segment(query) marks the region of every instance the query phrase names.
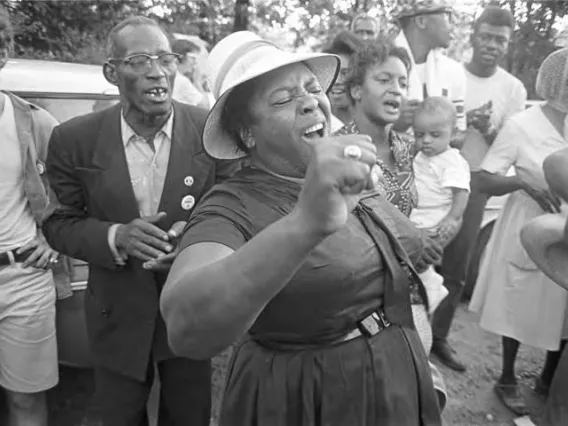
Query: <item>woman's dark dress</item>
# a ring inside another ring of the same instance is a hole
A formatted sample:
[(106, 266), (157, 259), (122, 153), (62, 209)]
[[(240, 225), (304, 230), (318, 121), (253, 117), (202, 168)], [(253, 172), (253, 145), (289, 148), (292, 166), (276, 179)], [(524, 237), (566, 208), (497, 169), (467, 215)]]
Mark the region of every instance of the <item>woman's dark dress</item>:
[[(230, 369), (221, 415), (221, 426), (397, 426), (440, 425), (441, 421), (426, 356), (413, 325), (410, 307), (410, 286), (409, 271), (402, 268), (386, 234), (370, 220), (368, 212), (372, 209), (412, 256), (420, 252), (421, 244), (414, 226), (386, 200), (371, 195), (351, 214), (345, 227), (327, 238), (313, 250), (289, 284), (269, 303), (249, 331), (249, 337), (237, 347)], [(300, 189), (299, 185), (254, 169), (243, 169), (232, 178), (215, 187), (201, 202), (189, 221), (181, 246), (185, 247), (201, 242), (218, 242), (236, 250), (266, 227), (289, 213), (295, 205)], [(356, 327), (355, 323), (382, 305), (393, 325), (371, 338), (360, 337), (340, 344), (331, 344)], [(402, 249), (398, 246), (397, 253), (403, 257)], [(380, 243), (381, 256), (376, 243)], [(371, 229), (373, 237), (365, 230)]]

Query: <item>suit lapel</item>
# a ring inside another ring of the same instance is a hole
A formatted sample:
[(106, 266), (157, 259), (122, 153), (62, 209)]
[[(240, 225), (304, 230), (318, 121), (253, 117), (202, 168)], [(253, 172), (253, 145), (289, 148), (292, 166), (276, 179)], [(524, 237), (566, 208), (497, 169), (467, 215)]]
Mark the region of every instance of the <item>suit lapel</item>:
[(103, 171), (103, 177), (108, 195), (105, 204), (105, 210), (109, 216), (121, 222), (126, 223), (139, 216), (139, 211), (132, 185), (122, 138), (120, 123), (121, 105), (119, 104), (107, 110), (103, 118), (101, 129), (93, 156), (93, 165)]
[(159, 212), (163, 211), (167, 212), (179, 207), (183, 194), (187, 189), (184, 183), (184, 179), (192, 169), (193, 162), (200, 146), (197, 133), (192, 120), (186, 115), (182, 109), (178, 107), (177, 103), (173, 101), (174, 111), (174, 119), (171, 146), (168, 167), (158, 209)]

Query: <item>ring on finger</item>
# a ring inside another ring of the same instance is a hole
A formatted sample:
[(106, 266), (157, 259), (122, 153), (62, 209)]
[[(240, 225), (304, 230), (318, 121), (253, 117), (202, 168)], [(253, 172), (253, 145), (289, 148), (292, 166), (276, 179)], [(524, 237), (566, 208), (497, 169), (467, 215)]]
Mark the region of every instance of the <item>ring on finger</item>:
[(343, 154), (345, 158), (350, 159), (357, 160), (361, 159), (362, 155), (362, 149), (355, 145), (349, 145), (344, 148)]

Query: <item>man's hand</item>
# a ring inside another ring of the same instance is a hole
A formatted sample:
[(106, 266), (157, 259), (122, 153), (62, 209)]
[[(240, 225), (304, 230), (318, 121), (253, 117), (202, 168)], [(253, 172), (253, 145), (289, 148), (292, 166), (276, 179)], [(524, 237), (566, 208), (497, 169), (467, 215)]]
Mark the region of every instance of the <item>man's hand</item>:
[(471, 110), (467, 112), (467, 124), (470, 125), (480, 131), (484, 135), (488, 133), (491, 127), (491, 122), (490, 122), (492, 111), (492, 101), (490, 100), (485, 104), (475, 109)]
[(425, 231), (422, 231), (423, 250), (420, 259), (416, 262), (415, 267), (418, 271), (422, 271), (426, 269), (430, 265), (437, 265), (441, 263), (443, 254), (443, 247), (439, 243), (434, 237), (434, 236)]
[(170, 268), (178, 253), (177, 246), (179, 242), (179, 237), (180, 237), (187, 222), (183, 221), (179, 221), (174, 224), (167, 233), (170, 242), (176, 248), (172, 252), (166, 255), (161, 256), (153, 260), (148, 261), (143, 264), (143, 268), (156, 272), (168, 272)]
[(548, 213), (559, 213), (561, 210), (561, 200), (556, 196), (547, 190), (535, 188), (524, 181), (523, 186), (523, 190), (535, 201), (536, 201), (543, 210)]
[(153, 216), (139, 218), (134, 220), (128, 224), (119, 226), (116, 233), (115, 243), (118, 250), (125, 253), (129, 256), (137, 258), (145, 262), (156, 259), (172, 252), (174, 248), (167, 233), (155, 225), (166, 217), (166, 213), (161, 212)]
[(31, 266), (40, 269), (46, 269), (54, 263), (57, 262), (58, 253), (50, 247), (42, 234), (40, 232), (34, 239), (18, 249), (15, 253), (20, 254), (33, 249), (33, 251), (22, 264), (22, 267), (26, 268)]

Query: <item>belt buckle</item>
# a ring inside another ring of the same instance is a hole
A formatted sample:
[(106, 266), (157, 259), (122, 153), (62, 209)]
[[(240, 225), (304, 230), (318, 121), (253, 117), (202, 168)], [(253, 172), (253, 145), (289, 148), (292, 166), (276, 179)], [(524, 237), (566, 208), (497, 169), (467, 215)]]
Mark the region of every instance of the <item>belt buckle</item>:
[(381, 324), (383, 329), (388, 327), (392, 324), (391, 323), (386, 317), (384, 313), (381, 309), (377, 309), (376, 311), (371, 314), (376, 321)]
[(384, 314), (381, 310), (377, 310), (359, 322), (358, 325), (359, 330), (367, 337), (372, 337), (391, 325), (391, 324), (386, 318)]

